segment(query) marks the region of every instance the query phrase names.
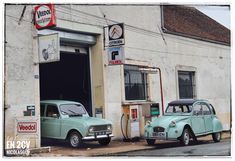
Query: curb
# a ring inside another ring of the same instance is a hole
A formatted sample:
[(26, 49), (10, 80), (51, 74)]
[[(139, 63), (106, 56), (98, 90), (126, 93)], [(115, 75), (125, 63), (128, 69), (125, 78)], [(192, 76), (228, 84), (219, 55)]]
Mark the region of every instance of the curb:
[(28, 154), (44, 153), (48, 153), (51, 152), (51, 147), (49, 146), (47, 147), (34, 148), (29, 150), (31, 152)]

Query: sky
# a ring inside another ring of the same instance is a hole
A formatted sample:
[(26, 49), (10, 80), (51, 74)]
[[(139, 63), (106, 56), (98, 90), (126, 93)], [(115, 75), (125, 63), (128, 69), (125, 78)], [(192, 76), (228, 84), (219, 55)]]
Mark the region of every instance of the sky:
[(229, 29), (230, 29), (230, 10), (228, 6), (193, 6), (195, 7), (202, 12), (215, 20), (221, 24)]

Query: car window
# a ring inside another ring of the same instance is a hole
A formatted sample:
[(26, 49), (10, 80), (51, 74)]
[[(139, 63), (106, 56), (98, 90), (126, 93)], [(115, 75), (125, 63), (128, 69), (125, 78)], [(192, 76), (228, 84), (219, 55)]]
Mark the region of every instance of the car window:
[(88, 114), (87, 113), (83, 105), (81, 104), (62, 104), (64, 105), (60, 105), (60, 108), (59, 106), (61, 113), (61, 114), (65, 115), (74, 116), (79, 116), (84, 114)]
[(191, 111), (191, 105), (169, 105), (167, 108), (166, 113), (190, 113)]
[(43, 117), (45, 113), (45, 104), (40, 104), (40, 116)]
[(211, 115), (211, 112), (209, 108), (206, 104), (203, 103), (202, 105), (203, 115)]
[(202, 106), (200, 104), (196, 104), (195, 106), (194, 104), (193, 111), (193, 115), (202, 115), (203, 113)]
[(59, 112), (57, 106), (53, 105), (47, 105), (47, 109), (46, 114), (47, 117), (53, 117), (53, 114), (57, 114), (57, 116), (59, 116)]

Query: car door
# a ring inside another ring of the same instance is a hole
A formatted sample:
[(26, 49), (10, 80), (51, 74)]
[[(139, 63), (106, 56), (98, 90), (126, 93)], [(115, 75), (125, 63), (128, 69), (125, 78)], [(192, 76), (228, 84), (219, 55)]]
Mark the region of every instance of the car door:
[(212, 112), (209, 107), (206, 103), (202, 103), (202, 107), (204, 118), (206, 131), (205, 129), (205, 132), (209, 133), (207, 132), (212, 132), (213, 128), (212, 122), (213, 118), (212, 116)]
[(200, 103), (196, 103), (193, 107), (193, 111), (191, 119), (191, 123), (193, 131), (196, 135), (199, 135), (205, 133), (205, 124), (204, 117), (201, 104)]
[(45, 114), (44, 117), (41, 118), (41, 123), (42, 137), (57, 138), (59, 138), (61, 134), (61, 120), (59, 114), (58, 107), (55, 105), (50, 104), (46, 105), (46, 111), (43, 113)]
[(45, 104), (40, 104), (40, 118), (41, 124), (40, 122), (41, 126), (41, 136), (44, 137), (45, 137), (44, 123), (42, 120), (44, 120), (45, 116), (45, 112), (46, 106)]

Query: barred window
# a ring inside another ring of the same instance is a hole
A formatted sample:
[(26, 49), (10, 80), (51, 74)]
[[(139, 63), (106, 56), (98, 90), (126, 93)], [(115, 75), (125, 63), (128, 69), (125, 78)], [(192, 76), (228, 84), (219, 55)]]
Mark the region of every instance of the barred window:
[(125, 85), (125, 96), (126, 100), (147, 100), (147, 73), (145, 73), (140, 71), (138, 66), (125, 65), (124, 67)]
[(191, 98), (196, 98), (196, 94), (195, 87), (196, 87), (195, 80), (195, 72), (193, 71), (178, 71), (178, 75), (179, 91), (179, 97), (180, 99)]

